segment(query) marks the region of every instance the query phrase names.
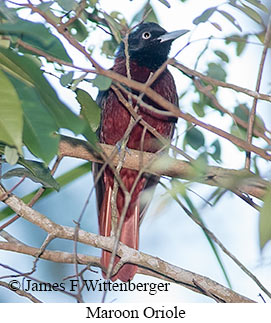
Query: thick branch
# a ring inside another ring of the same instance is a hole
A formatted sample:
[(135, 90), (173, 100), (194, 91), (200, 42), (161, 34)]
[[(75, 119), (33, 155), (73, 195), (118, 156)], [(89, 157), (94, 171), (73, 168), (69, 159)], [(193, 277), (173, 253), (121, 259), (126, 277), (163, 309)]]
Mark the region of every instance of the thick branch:
[[(44, 250), (40, 257), (42, 259), (59, 263), (74, 264), (75, 262), (75, 257), (73, 253), (63, 252), (65, 251), (60, 251)], [(36, 248), (25, 245), (21, 243), (7, 242), (0, 242), (0, 249), (3, 250), (10, 251), (23, 254), (28, 255), (35, 257), (40, 253), (40, 248)], [(100, 257), (91, 256), (77, 253), (76, 256), (77, 260), (76, 260), (78, 264), (84, 264), (86, 265), (90, 264), (97, 267), (101, 267), (100, 261)]]
[[(160, 158), (149, 166), (145, 171), (156, 175), (179, 178), (218, 187), (222, 187), (231, 190), (237, 190), (260, 199), (263, 199), (268, 186), (268, 182), (262, 179), (251, 172), (244, 170), (224, 169), (226, 168), (211, 166), (207, 167), (206, 172), (199, 175), (199, 170), (194, 168), (192, 164), (188, 162), (175, 159), (165, 155), (165, 159)], [(59, 148), (59, 155), (72, 157), (102, 163), (104, 162), (95, 154), (91, 150), (88, 144), (84, 141), (68, 137), (62, 136)], [(127, 152), (123, 166), (124, 167), (136, 170), (140, 170), (142, 164), (145, 165), (149, 164), (154, 158), (155, 154), (134, 150), (130, 150), (129, 155)], [(106, 155), (110, 156), (114, 148), (112, 145), (100, 144)], [(116, 155), (112, 161), (114, 165), (118, 164), (119, 155)]]
[[(132, 263), (148, 269), (157, 273), (161, 276), (174, 282), (179, 283), (186, 287), (198, 292), (203, 292), (198, 287), (198, 285), (202, 286), (209, 293), (224, 302), (253, 302), (253, 301), (227, 288), (208, 278), (170, 264), (158, 258), (138, 251), (130, 248), (120, 242), (117, 252), (124, 262)], [(48, 233), (53, 235), (58, 238), (73, 240), (75, 239), (75, 229), (73, 228), (59, 225), (53, 222), (38, 212), (33, 210), (14, 195), (9, 196), (3, 201), (22, 217), (31, 222), (38, 225)], [(83, 243), (107, 250), (112, 251), (114, 244), (114, 237), (105, 237), (79, 230), (78, 233), (77, 241)], [(8, 250), (36, 256), (40, 249), (14, 243), (4, 242), (0, 242), (0, 249)], [(59, 262), (65, 262), (64, 259), (69, 263), (75, 263), (74, 255), (70, 255), (66, 253), (45, 250), (41, 257), (45, 259), (52, 260), (59, 256)], [(98, 259), (93, 257), (88, 257), (79, 255), (79, 263), (90, 262), (99, 266)], [(3, 197), (7, 193), (0, 185), (0, 193)]]

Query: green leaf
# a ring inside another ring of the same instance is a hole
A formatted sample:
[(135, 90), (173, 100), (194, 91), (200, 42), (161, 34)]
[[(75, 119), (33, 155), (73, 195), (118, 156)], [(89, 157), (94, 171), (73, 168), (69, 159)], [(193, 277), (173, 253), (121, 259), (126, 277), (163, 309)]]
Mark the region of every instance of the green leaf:
[(9, 179), (15, 177), (23, 177), (31, 179), (33, 182), (40, 183), (40, 182), (29, 170), (22, 168), (15, 168), (11, 170), (2, 175), (3, 179)]
[(192, 105), (193, 109), (195, 112), (199, 117), (203, 117), (205, 116), (204, 105), (200, 103), (196, 102), (193, 102)]
[(47, 111), (40, 98), (33, 87), (29, 87), (11, 76), (9, 78), (17, 90), (22, 106), (24, 114), (23, 142), (32, 153), (37, 157), (44, 160), (47, 165), (58, 152), (59, 136), (56, 132), (58, 131), (58, 127), (51, 114)]
[(202, 132), (197, 129), (198, 128), (193, 127), (193, 128), (187, 131), (185, 136), (184, 141), (185, 145), (190, 145), (193, 149), (197, 150), (205, 144), (205, 140), (203, 135)]
[(93, 81), (92, 82), (94, 86), (98, 87), (100, 91), (105, 91), (109, 89), (112, 83), (112, 79), (109, 78), (103, 75), (97, 75)]
[(159, 1), (163, 4), (168, 8), (170, 8), (171, 7), (168, 1), (166, 0), (157, 0)]
[(174, 198), (177, 198), (177, 195), (180, 194), (182, 196), (184, 196), (186, 193), (187, 186), (181, 181), (175, 178), (173, 178), (170, 182), (172, 186), (170, 190), (170, 194), (173, 195)]
[(63, 87), (65, 87), (70, 84), (72, 83), (74, 73), (75, 72), (71, 71), (67, 73), (62, 75), (60, 79), (60, 82)]
[(77, 2), (74, 0), (56, 0), (56, 1), (59, 5), (60, 6), (65, 10), (68, 11), (70, 11), (74, 9), (78, 6)]
[(40, 10), (44, 12), (48, 12), (48, 11), (50, 8), (54, 3), (54, 1), (47, 1), (49, 2), (45, 2), (41, 3), (37, 6), (39, 10)]
[[(246, 104), (240, 104), (234, 108), (234, 114), (242, 120), (248, 123), (250, 111)], [(260, 133), (264, 134), (266, 130), (266, 128), (264, 122), (260, 116), (256, 115), (255, 118), (254, 124), (254, 128), (258, 130)], [(246, 131), (247, 129), (240, 126), (238, 127), (240, 127)], [(256, 137), (255, 134), (254, 136)]]
[(29, 77), (27, 73), (23, 72), (25, 71), (17, 65), (8, 57), (7, 53), (12, 52), (10, 51), (5, 51), (1, 52), (0, 50), (0, 69), (27, 84), (30, 86), (34, 86), (33, 85), (31, 78), (32, 77)]
[(104, 41), (101, 49), (102, 53), (106, 55), (109, 58), (114, 58), (116, 50), (118, 46), (118, 44), (114, 38), (110, 39), (112, 40), (106, 40)]
[(248, 122), (249, 116), (249, 111), (248, 107), (244, 104), (241, 104), (237, 106), (234, 109), (234, 114), (242, 120), (246, 122)]
[(198, 25), (198, 24), (206, 22), (212, 15), (217, 9), (217, 7), (213, 7), (206, 9), (201, 15), (197, 17), (193, 20), (193, 24)]
[(0, 39), (0, 47), (6, 48), (6, 49), (10, 47), (11, 41), (8, 39)]
[(39, 162), (20, 158), (18, 162), (21, 165), (25, 167), (26, 168), (19, 168), (13, 169), (9, 171), (4, 175), (3, 174), (3, 178), (9, 178), (15, 176), (20, 177), (25, 176), (29, 178), (33, 181), (39, 183), (41, 183), (44, 187), (48, 188), (52, 188), (56, 190), (58, 192), (60, 188), (58, 183), (57, 182), (53, 177), (49, 168), (44, 165), (44, 163)]
[[(87, 162), (75, 168), (56, 178), (57, 184), (58, 182), (61, 188), (62, 188), (82, 176), (88, 173), (90, 173), (91, 169), (91, 163)], [(0, 221), (13, 214), (13, 210), (8, 207), (6, 207), (0, 211)], [(22, 199), (24, 203), (28, 203), (35, 195), (37, 193), (37, 189), (35, 191), (23, 197)], [(40, 200), (53, 193), (56, 190), (49, 188), (50, 189), (47, 188), (40, 198)]]
[[(266, 29), (261, 32), (256, 34), (255, 34), (262, 44), (264, 44), (265, 40), (266, 33)], [(271, 48), (271, 40), (268, 45), (268, 48)]]
[(81, 107), (81, 109), (80, 114), (83, 116), (90, 126), (93, 132), (95, 132), (98, 128), (100, 124), (101, 109), (97, 104), (87, 92), (81, 89), (77, 89), (76, 92), (76, 98), (79, 103), (80, 103)]
[(207, 75), (217, 80), (225, 82), (226, 78), (226, 73), (224, 69), (219, 65), (215, 63), (210, 63), (209, 62), (208, 67)]
[(214, 22), (210, 22), (214, 27), (220, 31), (222, 31), (222, 28), (218, 23)]
[(14, 23), (15, 22), (19, 19), (17, 15), (17, 9), (13, 8), (7, 7), (4, 1), (1, 1), (0, 4), (0, 18), (4, 18), (4, 19)]
[(0, 34), (16, 35), (20, 38), (25, 42), (34, 47), (43, 51), (48, 54), (52, 56), (66, 61), (72, 63), (71, 59), (68, 55), (64, 47), (58, 38), (50, 33), (49, 29), (46, 28), (44, 24), (31, 22), (26, 20), (21, 19), (15, 23), (8, 23), (0, 24)]
[[(240, 41), (236, 43), (237, 47), (236, 48), (236, 52), (237, 56), (240, 56), (244, 50), (246, 46), (247, 42), (246, 44), (246, 41), (242, 40), (243, 41)], [(248, 36), (242, 38), (246, 40), (248, 38), (246, 37)]]
[(227, 12), (223, 10), (217, 10), (217, 11), (233, 24), (239, 31), (242, 31), (242, 29), (238, 22), (237, 21), (232, 15)]
[[(246, 130), (245, 130), (242, 128), (238, 126), (234, 123), (231, 127), (230, 131), (232, 135), (233, 135), (241, 139), (246, 140), (247, 140), (247, 134)], [(241, 151), (243, 151), (243, 149), (238, 147), (239, 146), (235, 146)]]
[(13, 148), (10, 147), (6, 145), (5, 147), (5, 151), (4, 152), (6, 161), (11, 165), (15, 165), (17, 162), (19, 158), (18, 152), (17, 149)]
[(14, 146), (18, 149), (19, 153), (22, 153), (22, 143), (23, 121), (23, 116), (21, 104), (20, 100), (14, 87), (4, 72), (0, 70), (0, 125), (0, 141), (4, 142), (10, 146)]
[(206, 174), (208, 165), (208, 153), (204, 151), (204, 152), (198, 155), (197, 159), (192, 161), (191, 165), (193, 168), (195, 172), (194, 171), (194, 176), (196, 177), (200, 177)]
[(263, 249), (263, 248), (268, 241), (271, 240), (271, 189), (267, 190), (266, 194), (264, 198), (264, 203), (262, 208), (260, 212), (259, 226), (260, 244), (260, 248)]
[(159, 23), (158, 17), (157, 16), (152, 6), (151, 6), (148, 1), (147, 4), (142, 7), (134, 16), (131, 21), (131, 26), (134, 24), (139, 22), (142, 21), (143, 18), (148, 11), (149, 13), (145, 20), (143, 21), (148, 22), (152, 22)]
[(261, 175), (261, 171), (259, 167), (258, 166), (257, 161), (259, 156), (257, 155), (256, 155), (251, 159), (253, 159), (254, 173), (260, 177)]
[(36, 5), (37, 8), (45, 14), (47, 18), (48, 18), (55, 23), (58, 24), (62, 23), (62, 17), (60, 16), (55, 15), (53, 11), (51, 10), (51, 6), (56, 2), (54, 1), (49, 1), (47, 2), (43, 2), (38, 5)]
[(226, 37), (226, 44), (230, 43), (231, 42), (235, 42), (236, 44), (236, 55), (239, 56), (241, 55), (245, 48), (246, 47), (248, 35), (245, 35), (241, 37), (238, 35), (233, 35), (229, 37)]
[(85, 40), (88, 36), (89, 34), (84, 24), (78, 19), (76, 19), (73, 23), (68, 26), (68, 29), (72, 35), (77, 41), (81, 42)]
[(118, 44), (120, 43), (122, 39), (121, 36), (121, 32), (122, 28), (121, 24), (116, 21), (117, 20), (111, 17), (111, 16), (104, 12), (103, 11), (104, 18), (106, 21), (114, 37)]
[(229, 63), (229, 57), (223, 52), (219, 50), (215, 50), (214, 53), (224, 61), (224, 62)]
[(215, 161), (220, 162), (221, 162), (221, 148), (220, 143), (218, 139), (216, 139), (211, 145), (210, 147), (214, 147), (214, 151), (213, 153), (209, 153), (209, 154)]
[(15, 79), (11, 80), (16, 87), (21, 102), (24, 114), (23, 141), (29, 150), (37, 157), (43, 160), (47, 165), (51, 160), (57, 154), (60, 137), (56, 132), (58, 131), (58, 127), (51, 114), (47, 110), (39, 96), (34, 89)]
[(96, 4), (100, 1), (98, 0), (88, 0), (90, 6), (94, 8), (96, 7)]
[[(81, 133), (85, 126), (84, 121), (80, 119), (72, 112), (67, 108), (67, 106), (60, 101), (55, 91), (48, 82), (43, 75), (39, 67), (31, 58), (25, 56), (19, 55), (10, 50), (0, 49), (0, 54), (5, 55), (8, 60), (8, 67), (16, 65), (15, 72), (11, 70), (11, 75), (17, 78), (21, 81), (25, 82), (26, 85), (34, 87), (35, 90), (44, 106), (47, 110), (54, 118), (58, 128), (66, 128), (71, 130), (76, 134)], [(18, 76), (18, 71), (22, 70), (25, 78)], [(8, 73), (11, 69), (7, 69)]]
[(251, 4), (255, 6), (261, 10), (267, 13), (269, 12), (268, 8), (258, 0), (245, 0), (245, 1), (250, 3)]
[(263, 21), (260, 15), (254, 10), (250, 7), (249, 7), (244, 4), (242, 5), (244, 6), (239, 5), (235, 3), (229, 3), (229, 4), (238, 9), (244, 13), (253, 20), (258, 23), (261, 24), (263, 23)]

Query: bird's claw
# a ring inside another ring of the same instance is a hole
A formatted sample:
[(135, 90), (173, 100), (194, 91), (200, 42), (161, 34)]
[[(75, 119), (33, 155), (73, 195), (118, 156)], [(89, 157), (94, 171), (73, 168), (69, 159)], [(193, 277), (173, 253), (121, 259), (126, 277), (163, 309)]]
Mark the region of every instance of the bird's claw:
[(117, 148), (119, 153), (121, 153), (121, 150), (124, 149), (126, 153), (127, 152), (130, 156), (131, 154), (131, 153), (128, 147), (125, 145), (125, 148), (124, 146), (123, 148), (124, 144), (123, 140), (121, 140), (116, 143), (116, 148)]

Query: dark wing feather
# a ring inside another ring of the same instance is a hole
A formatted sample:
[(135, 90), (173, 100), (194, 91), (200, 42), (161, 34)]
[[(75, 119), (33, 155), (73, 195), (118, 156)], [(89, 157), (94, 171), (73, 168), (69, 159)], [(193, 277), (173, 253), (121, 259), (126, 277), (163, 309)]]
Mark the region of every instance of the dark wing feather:
[[(151, 175), (146, 175), (144, 176), (148, 176), (144, 190), (149, 190), (148, 200), (143, 203), (140, 204), (140, 224), (142, 223), (144, 216), (152, 200), (154, 193), (156, 187), (159, 182), (160, 178), (159, 176)], [(178, 97), (177, 92), (174, 99), (175, 102), (173, 102), (178, 108), (179, 106)], [(172, 128), (172, 133), (171, 131), (170, 139), (172, 139), (174, 132), (175, 128), (175, 124)], [(177, 120), (174, 116), (174, 118), (172, 118), (172, 122), (176, 124)]]
[[(96, 192), (97, 210), (98, 214), (101, 207), (104, 195), (105, 189), (103, 178), (103, 174), (101, 174), (96, 184)], [(106, 91), (99, 91), (98, 95), (96, 99), (96, 102), (101, 109), (102, 111), (106, 99), (108, 95), (108, 90)], [(95, 182), (96, 180), (100, 170), (102, 167), (102, 165), (97, 163), (93, 163), (92, 168), (94, 180)], [(96, 133), (99, 139), (100, 130), (99, 126)], [(102, 112), (101, 114), (101, 119), (102, 117)], [(102, 124), (102, 120), (101, 123), (99, 124)]]

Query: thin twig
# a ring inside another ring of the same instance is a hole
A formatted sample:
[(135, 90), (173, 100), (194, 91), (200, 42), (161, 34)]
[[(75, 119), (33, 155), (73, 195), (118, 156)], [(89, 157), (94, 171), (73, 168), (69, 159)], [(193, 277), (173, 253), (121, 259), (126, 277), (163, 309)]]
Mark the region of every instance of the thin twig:
[[(256, 90), (257, 94), (260, 90), (260, 88), (263, 72), (264, 66), (266, 58), (267, 52), (270, 46), (271, 40), (271, 16), (270, 14), (264, 41), (264, 46), (262, 54), (258, 73), (256, 86)], [(254, 124), (256, 116), (256, 110), (257, 106), (258, 98), (254, 97), (253, 102), (252, 108), (250, 112), (248, 124), (247, 137), (247, 141), (250, 145), (252, 143), (253, 129)], [(247, 150), (246, 155), (245, 168), (250, 170), (251, 160), (251, 152)]]
[(191, 69), (178, 62), (177, 60), (171, 60), (170, 64), (186, 74), (190, 75), (194, 77), (198, 77), (199, 78), (206, 82), (215, 86), (231, 89), (237, 92), (243, 93), (254, 98), (271, 102), (271, 96), (266, 94), (261, 93), (245, 88), (239, 86), (234, 84), (228, 83), (214, 79), (199, 72)]
[(11, 289), (9, 284), (5, 282), (0, 281), (0, 286), (1, 286), (8, 289), (10, 291), (12, 291), (16, 293), (17, 295), (28, 298), (31, 302), (36, 303), (42, 303), (42, 301), (41, 301), (37, 298), (32, 295), (32, 294), (20, 289)]
[[(44, 284), (45, 282), (35, 278), (34, 277), (29, 275), (28, 273), (24, 273), (15, 269), (8, 265), (1, 263), (0, 262), (0, 266), (15, 273), (15, 274), (8, 275), (4, 276), (1, 276), (0, 279), (18, 277), (25, 277), (30, 279), (36, 282)], [(73, 296), (75, 295), (70, 292), (62, 289), (58, 287), (55, 287), (54, 290), (60, 292), (69, 296), (75, 297)], [(22, 290), (23, 288), (23, 283), (22, 285)], [(1, 241), (0, 243), (1, 245)], [(35, 247), (34, 249), (36, 249)]]
[[(233, 119), (235, 123), (245, 129), (249, 128), (248, 127), (248, 123), (247, 122), (243, 120), (235, 114), (231, 112), (225, 108), (221, 105), (216, 97), (212, 92), (213, 87), (211, 85), (205, 86), (197, 79), (194, 79), (193, 81), (195, 85), (198, 90), (209, 98), (214, 106), (220, 111), (227, 114)], [(260, 137), (266, 141), (270, 146), (271, 144), (271, 139), (267, 136), (265, 135), (265, 131), (270, 132), (269, 130), (263, 127), (262, 126), (261, 131), (256, 128), (253, 129), (253, 131), (254, 135)]]

